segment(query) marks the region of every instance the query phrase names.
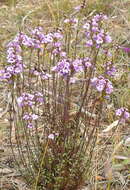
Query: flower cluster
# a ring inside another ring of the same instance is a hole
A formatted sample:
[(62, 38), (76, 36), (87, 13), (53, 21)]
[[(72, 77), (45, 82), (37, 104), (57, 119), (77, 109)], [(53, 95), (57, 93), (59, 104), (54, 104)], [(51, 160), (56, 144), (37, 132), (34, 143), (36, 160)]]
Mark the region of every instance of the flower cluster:
[(87, 41), (86, 44), (87, 47), (95, 46), (97, 48), (102, 47), (100, 46), (104, 43), (111, 43), (112, 41), (112, 40), (109, 34), (103, 29), (102, 30), (101, 24), (103, 20), (107, 19), (106, 15), (100, 14), (95, 15), (92, 19), (93, 20), (88, 20), (83, 27), (85, 29)]
[(52, 49), (52, 54), (56, 55), (60, 54), (64, 54), (65, 56), (65, 52), (62, 52), (62, 41), (61, 41), (63, 38), (63, 36), (60, 31), (59, 33), (58, 31), (56, 32), (45, 34), (43, 33), (43, 29), (40, 27), (38, 27), (36, 28), (32, 31), (33, 39), (37, 45), (35, 45), (35, 47), (40, 48), (44, 45), (47, 46), (49, 44), (51, 45)]
[(52, 68), (52, 71), (58, 72), (61, 76), (65, 76), (70, 74), (71, 69), (70, 68), (70, 64), (71, 66), (70, 60), (64, 59), (63, 59), (57, 63), (57, 65)]
[(92, 79), (91, 80), (91, 85), (95, 87), (99, 92), (105, 92), (107, 94), (111, 94), (113, 91), (113, 87), (111, 82), (107, 79), (102, 76), (97, 77), (99, 78), (95, 77)]
[(3, 79), (9, 79), (13, 76), (18, 74), (22, 72), (23, 70), (22, 58), (21, 53), (22, 49), (21, 48), (21, 33), (15, 37), (14, 40), (9, 43), (7, 47), (8, 47), (7, 52), (7, 61), (9, 65), (4, 68), (4, 70), (1, 70), (1, 74), (2, 74), (0, 78)]
[(91, 58), (87, 57), (86, 57), (82, 59), (84, 68), (88, 68), (92, 66), (92, 63)]
[(33, 38), (39, 45), (40, 48), (42, 44), (48, 44), (53, 42), (53, 38), (52, 33), (49, 33), (45, 35), (43, 32), (43, 31), (42, 27), (39, 27), (35, 28), (33, 31), (32, 29), (32, 34)]
[[(31, 114), (29, 110), (31, 110), (31, 113), (33, 108), (35, 110), (33, 106), (36, 106), (43, 105), (44, 99), (42, 93), (38, 92), (33, 93), (35, 94), (26, 93), (22, 93), (22, 95), (21, 96), (17, 98), (17, 102), (19, 107), (24, 108), (23, 111), (26, 110), (26, 113), (22, 116), (23, 120), (25, 120), (27, 123), (27, 127), (32, 128), (34, 125), (34, 121), (38, 119), (40, 117), (36, 114), (32, 113)], [(27, 109), (30, 108), (32, 109)]]
[(55, 55), (60, 55), (58, 54), (63, 55), (63, 57), (66, 56), (66, 53), (62, 51), (62, 47), (63, 43), (62, 44), (63, 35), (59, 32), (54, 32), (53, 34), (52, 32), (53, 41), (52, 45), (53, 51), (51, 52)]
[[(66, 53), (62, 51), (62, 45), (61, 41), (63, 37), (63, 36), (60, 32), (56, 32), (45, 34), (43, 33), (43, 29), (40, 27), (38, 27), (31, 31), (31, 35), (29, 36), (25, 34), (22, 32), (18, 33), (14, 39), (8, 44), (7, 55), (7, 61), (9, 65), (4, 68), (4, 69), (0, 71), (0, 79), (8, 79), (8, 80), (14, 75), (16, 75), (22, 72), (25, 66), (22, 62), (22, 57), (21, 55), (22, 51), (22, 47), (37, 49), (41, 50), (42, 52), (42, 46), (45, 45), (51, 44), (52, 50), (53, 50), (52, 53), (56, 55), (60, 53), (61, 57), (65, 57), (66, 55)], [(43, 78), (46, 76), (43, 74), (41, 74), (42, 78)]]
[(40, 48), (40, 44), (39, 40), (32, 38), (29, 36), (25, 34), (23, 34), (22, 39), (22, 45), (28, 48), (37, 48), (35, 49)]
[(116, 110), (116, 115), (120, 117), (121, 118), (121, 122), (125, 122), (125, 119), (126, 121), (129, 117), (130, 119), (130, 113), (129, 113), (127, 108), (122, 107)]
[(23, 33), (21, 35), (21, 42), (23, 46), (30, 48), (41, 49), (41, 45), (51, 43), (53, 42), (53, 38), (51, 33), (45, 35), (43, 32), (43, 31), (42, 27), (36, 27), (33, 31), (32, 29), (30, 36), (27, 35)]
[(112, 62), (107, 62), (106, 65), (106, 74), (110, 76), (114, 76), (116, 72), (116, 68), (117, 67), (113, 66)]
[(26, 113), (23, 117), (24, 120), (28, 121), (29, 119), (29, 121), (36, 120), (38, 119), (38, 115), (29, 113)]
[(92, 66), (91, 59), (87, 57), (85, 58), (80, 58), (80, 59), (78, 58), (72, 61), (73, 60), (67, 59), (63, 59), (57, 63), (57, 65), (52, 68), (52, 71), (54, 71), (58, 72), (61, 76), (66, 76), (71, 74), (74, 73), (82, 72), (85, 68), (88, 68)]
[(32, 69), (31, 72), (34, 76), (40, 76), (42, 78), (40, 79), (46, 80), (52, 77), (52, 75), (47, 73), (43, 71), (39, 71), (36, 69)]
[(23, 120), (25, 120), (27, 123), (27, 127), (29, 128), (33, 128), (34, 126), (34, 121), (35, 121), (40, 117), (38, 115), (33, 113), (34, 114), (30, 113), (26, 113), (25, 115), (24, 113)]
[(77, 24), (78, 23), (78, 19), (74, 18), (69, 18), (71, 19), (68, 18), (64, 20), (64, 23), (67, 24)]
[(83, 69), (82, 59), (76, 59), (71, 63), (72, 67), (71, 65), (72, 69), (76, 72), (80, 72), (84, 70)]
[(42, 103), (44, 102), (43, 95), (39, 92), (35, 92), (34, 94), (26, 93), (24, 93), (19, 97), (17, 99), (18, 106), (21, 107), (27, 106), (31, 107), (37, 103), (43, 104)]
[(32, 31), (33, 39), (33, 40), (35, 43), (36, 44), (35, 47), (40, 48), (41, 48), (42, 44), (43, 45), (51, 44), (53, 48), (53, 49), (52, 53), (54, 54), (58, 54), (60, 53), (62, 48), (61, 49), (62, 44), (60, 40), (64, 37), (63, 36), (60, 32), (56, 32), (45, 34), (44, 35), (42, 27), (38, 27), (36, 28)]

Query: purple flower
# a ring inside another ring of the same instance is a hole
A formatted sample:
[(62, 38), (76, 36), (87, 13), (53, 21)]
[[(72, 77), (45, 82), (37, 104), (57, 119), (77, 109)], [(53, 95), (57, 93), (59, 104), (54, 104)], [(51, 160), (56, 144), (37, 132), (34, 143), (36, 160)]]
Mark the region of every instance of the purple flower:
[(48, 138), (54, 140), (55, 137), (54, 134), (50, 134), (49, 133)]
[(70, 22), (70, 20), (69, 19), (65, 19), (64, 22), (66, 24)]
[(4, 78), (7, 78), (5, 79), (12, 77), (10, 76), (15, 75), (21, 73), (23, 71), (22, 60), (21, 51), (22, 51), (21, 47), (23, 38), (24, 38), (24, 34), (23, 33), (19, 33), (14, 39), (13, 41), (9, 43), (7, 47), (8, 47), (7, 52), (7, 60), (9, 64), (10, 62), (11, 66), (8, 66), (5, 68), (6, 72), (5, 70), (5, 74)]
[(116, 72), (116, 70), (115, 66), (112, 66), (110, 69), (108, 66), (106, 73), (107, 74), (110, 76), (114, 76)]
[(121, 124), (123, 122), (126, 122), (124, 121), (130, 118), (130, 113), (129, 113), (127, 108), (122, 107), (116, 110), (116, 115), (120, 117), (121, 117), (121, 122), (120, 120)]
[(97, 36), (96, 43), (98, 44), (102, 44), (103, 43), (103, 39), (99, 36)]
[(54, 55), (58, 55), (60, 52), (58, 48), (55, 48), (52, 52)]
[(122, 49), (127, 53), (130, 53), (130, 47), (119, 47)]
[(73, 84), (77, 81), (77, 78), (75, 77), (71, 77), (70, 80), (71, 81), (68, 83)]
[(10, 74), (12, 73), (6, 72), (3, 74), (3, 79), (10, 79), (12, 75)]
[(85, 62), (85, 67), (89, 68), (90, 67), (93, 65), (88, 61)]
[(34, 30), (33, 29), (31, 33), (36, 36), (38, 36), (43, 32), (43, 28), (39, 26), (40, 27), (36, 27)]
[(92, 66), (91, 59), (88, 57), (85, 58), (84, 57), (82, 63), (85, 68), (88, 68)]
[(76, 60), (72, 61), (68, 59), (63, 59), (57, 63), (57, 65), (52, 68), (52, 71), (58, 72), (61, 76), (65, 76), (71, 74), (71, 70), (73, 72), (82, 72), (83, 70), (83, 60), (81, 59), (77, 59), (79, 58), (75, 59)]
[(87, 40), (86, 44), (89, 48), (90, 47), (94, 45), (97, 47), (95, 48), (100, 48), (101, 46), (101, 44), (107, 43), (111, 43), (112, 40), (109, 34), (105, 32), (105, 31), (101, 26), (101, 22), (107, 18), (105, 15), (101, 14), (96, 14), (98, 15), (95, 15), (92, 19), (87, 21), (84, 25), (83, 28), (85, 29), (85, 33)]
[(90, 28), (90, 23), (85, 23), (83, 27), (84, 29), (89, 30)]
[(107, 79), (106, 84), (106, 92), (107, 94), (111, 94), (113, 91), (113, 87), (111, 82)]
[(99, 32), (99, 30), (97, 26), (93, 26), (92, 28), (92, 32)]
[(17, 48), (19, 45), (19, 41), (15, 39), (13, 41), (9, 42), (10, 43), (6, 46), (9, 48), (11, 47), (12, 49), (12, 47), (16, 49), (17, 49)]
[(64, 22), (65, 24), (69, 24), (67, 23), (72, 24), (77, 24), (78, 23), (78, 19), (74, 18), (69, 18), (71, 19), (65, 19)]
[(40, 75), (41, 79), (46, 80), (47, 80), (52, 77), (52, 75), (44, 72), (41, 72)]
[(92, 23), (91, 23), (93, 27), (98, 27), (98, 22), (94, 19), (92, 19)]
[(34, 39), (31, 38), (26, 35), (25, 35), (22, 41), (22, 44), (27, 47), (34, 47)]
[(15, 63), (16, 62), (15, 58), (11, 57), (7, 57), (8, 61), (8, 63)]
[(41, 106), (41, 103), (45, 102), (44, 101), (42, 93), (38, 92), (33, 93), (35, 94), (25, 93), (24, 93), (19, 97), (17, 98), (17, 102), (19, 107), (27, 106), (31, 107), (37, 103), (40, 103)]
[(91, 33), (89, 32), (85, 32), (85, 35), (87, 39), (90, 39), (91, 35)]
[(42, 103), (44, 102), (44, 99), (42, 97), (38, 97), (40, 98), (37, 98), (37, 102)]
[(106, 15), (102, 14), (98, 14), (93, 17), (93, 21), (97, 22), (108, 19), (108, 17)]
[(114, 76), (116, 72), (116, 68), (117, 67), (113, 66), (113, 63), (109, 61), (109, 62), (106, 63), (106, 74), (110, 76)]
[(4, 78), (5, 70), (3, 69), (4, 70), (0, 70), (0, 80), (3, 80)]
[(105, 37), (105, 42), (107, 43), (111, 43), (112, 41), (112, 40), (111, 36), (107, 34)]
[(31, 120), (31, 116), (29, 114), (25, 114), (23, 117), (24, 120)]
[(36, 70), (33, 70), (32, 73), (37, 76), (41, 75), (39, 74), (41, 73)]
[(18, 97), (17, 100), (18, 106), (21, 107), (26, 106), (30, 106), (31, 107), (34, 103), (33, 98), (34, 100), (34, 95), (27, 93), (23, 93), (22, 96)]
[(95, 76), (92, 80), (91, 78), (91, 82), (92, 86), (93, 86), (100, 92), (105, 91), (107, 95), (108, 94), (111, 94), (113, 92), (113, 88), (112, 84), (109, 80), (104, 78), (103, 76), (99, 76), (98, 78), (96, 77)]
[(32, 120), (37, 120), (38, 119), (38, 115), (34, 114), (31, 115)]
[(66, 52), (62, 52), (64, 51), (60, 52), (60, 56), (62, 57), (66, 57)]
[(96, 89), (100, 92), (102, 92), (104, 90), (106, 82), (103, 77), (100, 76), (99, 78), (95, 77), (92, 79), (91, 78), (91, 82), (92, 86), (96, 87)]
[(101, 17), (98, 13), (97, 15), (94, 16), (92, 20), (94, 24), (95, 23), (98, 23), (100, 21)]
[(126, 111), (124, 113), (124, 118), (127, 119), (130, 117), (130, 113)]
[(27, 127), (29, 128), (33, 128), (34, 127), (32, 123), (28, 123)]
[(7, 50), (7, 54), (9, 55), (15, 53), (14, 48), (13, 47), (9, 47)]
[(93, 39), (95, 40), (97, 44), (102, 44), (104, 41), (103, 42), (104, 34), (100, 32), (99, 34), (95, 35), (94, 35)]
[(99, 92), (102, 92), (104, 90), (106, 82), (104, 79), (98, 79), (96, 86), (96, 87)]
[(121, 108), (116, 110), (116, 114), (117, 116), (121, 116), (123, 111), (124, 111), (124, 108)]
[(70, 69), (70, 61), (66, 59), (63, 59), (57, 63), (57, 65), (52, 68), (52, 72), (53, 71), (57, 72), (62, 76), (70, 75), (69, 74), (71, 70)]
[(6, 69), (7, 72), (12, 73), (14, 72), (14, 66), (8, 66)]
[(43, 96), (41, 92), (35, 92), (35, 97), (42, 97)]
[(86, 45), (88, 47), (94, 46), (93, 45), (93, 41), (91, 40), (87, 40)]
[(17, 102), (19, 107), (22, 107), (23, 105), (24, 98), (21, 96), (17, 98)]
[(53, 38), (54, 38), (58, 40), (59, 39), (63, 39), (63, 35), (61, 33), (57, 32), (53, 33)]
[(79, 72), (83, 71), (82, 59), (75, 59), (72, 63), (73, 67), (75, 71), (75, 72)]
[(60, 42), (54, 42), (53, 46), (58, 48), (61, 47), (62, 43)]
[(43, 45), (45, 43), (46, 44), (54, 42), (53, 41), (53, 37), (52, 33), (48, 33), (50, 34), (46, 34), (42, 40)]
[(0, 74), (4, 74), (5, 72), (4, 68), (3, 70), (0, 70)]
[(29, 93), (23, 93), (22, 95), (24, 98), (24, 100), (33, 100), (34, 99), (34, 95)]
[(43, 94), (39, 92), (36, 92), (35, 95), (35, 101), (39, 103), (43, 103), (44, 101)]
[(28, 121), (33, 120), (37, 120), (38, 119), (38, 115), (34, 114), (32, 114), (28, 113), (24, 115), (23, 118), (24, 120)]
[(14, 73), (17, 74), (22, 72), (23, 70), (23, 66), (20, 64), (18, 65), (14, 68)]

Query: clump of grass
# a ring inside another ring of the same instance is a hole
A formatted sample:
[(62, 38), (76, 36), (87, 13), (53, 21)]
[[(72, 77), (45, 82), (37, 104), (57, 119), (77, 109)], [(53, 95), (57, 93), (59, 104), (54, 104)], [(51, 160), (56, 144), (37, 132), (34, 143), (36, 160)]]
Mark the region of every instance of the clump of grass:
[(84, 6), (85, 4), (85, 8), (84, 11), (83, 11), (85, 15), (86, 15), (91, 12), (94, 11), (100, 13), (98, 12), (102, 12), (110, 15), (113, 11), (113, 0), (103, 1), (105, 0), (87, 0), (89, 1), (85, 1)]

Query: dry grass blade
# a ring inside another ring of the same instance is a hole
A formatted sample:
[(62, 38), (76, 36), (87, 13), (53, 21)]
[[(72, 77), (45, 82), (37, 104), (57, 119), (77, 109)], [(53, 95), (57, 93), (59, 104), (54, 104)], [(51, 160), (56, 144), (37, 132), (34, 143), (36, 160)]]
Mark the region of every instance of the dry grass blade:
[(115, 121), (111, 124), (108, 126), (102, 131), (103, 133), (108, 132), (112, 129), (118, 125), (119, 121), (120, 120), (117, 120)]

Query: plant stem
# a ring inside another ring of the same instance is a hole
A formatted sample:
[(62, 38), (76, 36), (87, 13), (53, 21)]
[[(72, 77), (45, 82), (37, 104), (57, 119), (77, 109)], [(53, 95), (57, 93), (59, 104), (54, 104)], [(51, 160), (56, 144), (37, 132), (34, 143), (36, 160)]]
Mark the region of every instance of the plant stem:
[(44, 151), (42, 159), (38, 173), (37, 177), (36, 178), (35, 187), (34, 185), (34, 190), (37, 190), (38, 181), (39, 181), (40, 174), (44, 161), (45, 155), (47, 151), (48, 145), (48, 141), (47, 139), (47, 143), (45, 147), (45, 151)]

